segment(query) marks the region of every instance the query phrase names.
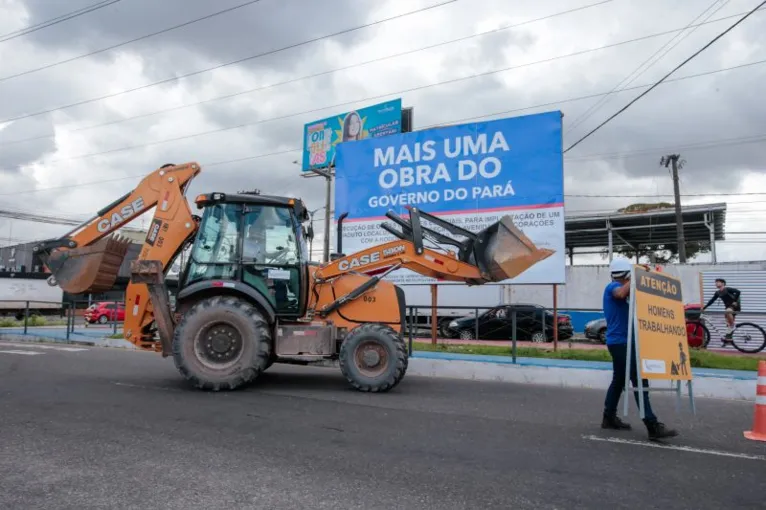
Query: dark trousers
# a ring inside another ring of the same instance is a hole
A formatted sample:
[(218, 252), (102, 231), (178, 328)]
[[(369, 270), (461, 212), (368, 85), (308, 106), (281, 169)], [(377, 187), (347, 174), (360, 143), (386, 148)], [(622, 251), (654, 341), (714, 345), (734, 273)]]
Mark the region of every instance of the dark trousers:
[[(617, 408), (620, 398), (625, 386), (626, 365), (627, 357), (627, 343), (608, 345), (608, 349), (613, 361), (613, 375), (612, 380), (607, 392), (605, 402), (604, 413), (611, 416), (615, 416), (617, 412)], [(643, 394), (645, 415), (644, 421), (650, 422), (658, 420), (652, 410), (648, 392), (644, 390)], [(637, 369), (635, 351), (631, 355), (631, 372), (630, 376), (633, 388), (637, 388)], [(648, 388), (648, 381), (643, 378), (642, 383), (644, 388)], [(638, 392), (632, 392), (638, 406)]]

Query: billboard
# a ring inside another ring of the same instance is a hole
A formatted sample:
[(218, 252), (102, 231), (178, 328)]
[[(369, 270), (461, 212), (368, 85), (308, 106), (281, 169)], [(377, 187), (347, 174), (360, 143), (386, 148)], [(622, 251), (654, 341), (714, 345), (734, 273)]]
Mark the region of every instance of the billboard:
[[(388, 209), (407, 217), (406, 206), (415, 206), (427, 212), (438, 215), (470, 231), (478, 231), (510, 214), (516, 227), (540, 249), (551, 250), (552, 254), (505, 283), (528, 284), (565, 284), (564, 202), (563, 189), (562, 115), (560, 111), (426, 130), (338, 145), (336, 154), (335, 217), (347, 211), (348, 216), (344, 223), (343, 244), (346, 254), (396, 239), (379, 227)], [(387, 278), (400, 284), (436, 282), (411, 272), (400, 270), (390, 274)]]
[(402, 112), (401, 99), (397, 99), (313, 122), (304, 125), (304, 144), (302, 169), (305, 173), (313, 168), (326, 168), (335, 160), (336, 147), (339, 143), (392, 135), (402, 132)]

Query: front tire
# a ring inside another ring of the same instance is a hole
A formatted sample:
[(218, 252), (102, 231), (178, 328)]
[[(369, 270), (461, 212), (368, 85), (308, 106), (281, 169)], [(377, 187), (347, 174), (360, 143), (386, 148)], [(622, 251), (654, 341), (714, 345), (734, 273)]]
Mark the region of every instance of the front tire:
[[(732, 343), (735, 348), (741, 352), (750, 354), (759, 352), (766, 347), (766, 333), (761, 327), (756, 324), (748, 322), (743, 322), (735, 326), (733, 333)], [(749, 344), (750, 340), (752, 340), (753, 344)]]
[(184, 314), (175, 332), (173, 340), (173, 356), (176, 367), (195, 387), (205, 390), (234, 390), (253, 381), (268, 367), (272, 340), (269, 325), (258, 309), (248, 302), (236, 297), (226, 296), (216, 296), (199, 301)]
[(405, 375), (408, 364), (407, 349), (405, 343), (400, 337), (398, 333), (388, 326), (376, 323), (370, 323), (358, 326), (351, 331), (342, 343), (339, 355), (339, 359), (341, 371), (351, 386), (360, 391), (367, 392), (385, 392), (395, 387)]

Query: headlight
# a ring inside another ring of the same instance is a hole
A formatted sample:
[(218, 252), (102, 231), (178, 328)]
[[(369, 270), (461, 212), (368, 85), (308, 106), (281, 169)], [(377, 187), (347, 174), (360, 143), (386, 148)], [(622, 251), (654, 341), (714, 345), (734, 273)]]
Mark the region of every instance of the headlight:
[(458, 327), (458, 322), (456, 321), (451, 321), (448, 326), (449, 328), (453, 328), (453, 329)]

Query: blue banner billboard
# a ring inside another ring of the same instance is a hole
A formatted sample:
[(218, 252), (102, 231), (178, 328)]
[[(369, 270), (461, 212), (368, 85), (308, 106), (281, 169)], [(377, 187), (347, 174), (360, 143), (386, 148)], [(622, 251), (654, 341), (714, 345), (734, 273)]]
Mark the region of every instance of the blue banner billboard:
[(401, 98), (309, 123), (304, 126), (304, 145), (302, 167), (303, 172), (309, 171), (313, 168), (325, 168), (334, 162), (337, 145), (344, 142), (387, 136), (397, 134), (402, 131), (401, 127), (402, 113)]
[[(552, 111), (539, 114), (419, 131), (339, 145), (336, 152), (335, 214), (348, 213), (344, 229), (344, 251), (349, 253), (394, 239), (391, 235), (378, 227), (386, 212), (392, 210), (406, 217), (406, 206), (415, 206), (473, 231), (484, 229), (505, 215), (511, 216), (515, 224), (537, 247), (552, 250), (553, 254), (507, 283), (565, 283), (565, 269), (562, 122), (561, 111)], [(404, 283), (422, 283), (431, 281), (407, 273)]]

